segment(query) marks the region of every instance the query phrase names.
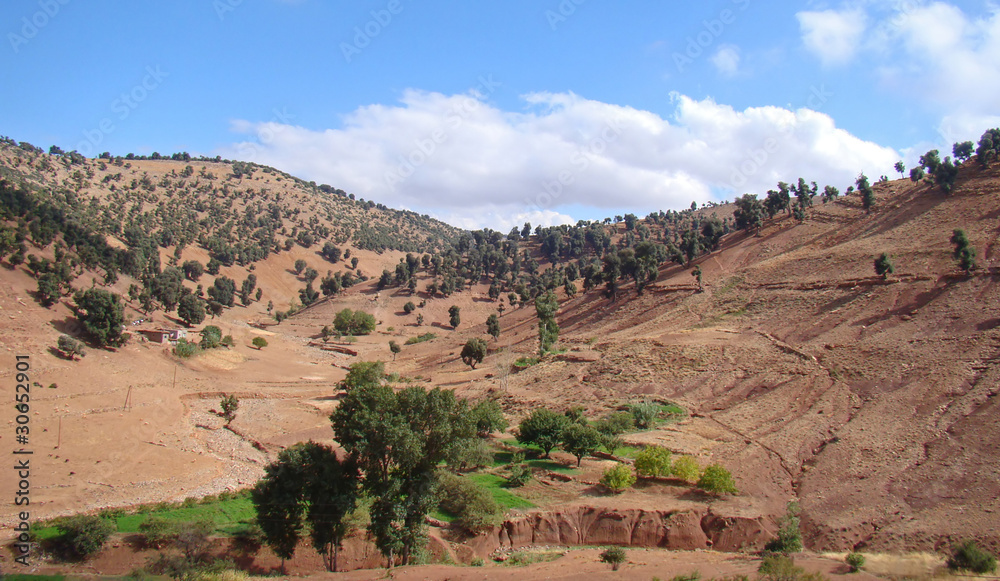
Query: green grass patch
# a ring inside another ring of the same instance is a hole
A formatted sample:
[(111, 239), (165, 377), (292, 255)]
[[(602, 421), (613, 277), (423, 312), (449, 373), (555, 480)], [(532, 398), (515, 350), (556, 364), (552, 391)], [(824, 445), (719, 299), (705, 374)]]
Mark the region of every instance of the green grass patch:
[(435, 519), (445, 522), (450, 523), (454, 522), (457, 518), (457, 516), (450, 513), (442, 510), (439, 508), (431, 512), (429, 516)]
[(665, 404), (659, 404), (660, 412), (658, 413), (662, 416), (686, 416), (687, 414), (686, 410), (682, 407), (676, 404), (672, 403), (667, 403)]
[(568, 474), (577, 472), (576, 468), (572, 466), (568, 466), (554, 461), (550, 459), (534, 459), (525, 461), (529, 466), (534, 469), (550, 471), (560, 473)]
[[(199, 520), (212, 520), (215, 524), (215, 534), (226, 536), (234, 534), (255, 518), (256, 514), (250, 497), (243, 496), (236, 498), (210, 501), (201, 504), (188, 502), (189, 507), (182, 504), (159, 506), (153, 510), (139, 509), (141, 511), (118, 515), (113, 518), (118, 533), (139, 533), (139, 525), (147, 519), (149, 515), (155, 515), (166, 520), (180, 522), (191, 522)], [(38, 540), (45, 540), (57, 537), (59, 533), (57, 526), (47, 526), (42, 522), (42, 526), (34, 531)]]
[(428, 332), (424, 334), (409, 338), (405, 341), (405, 345), (411, 345), (420, 343), (432, 340), (436, 338), (436, 334)]
[(482, 473), (471, 474), (466, 477), (489, 490), (497, 504), (501, 506), (504, 510), (515, 509), (525, 509), (535, 507), (533, 503), (512, 493), (505, 487), (506, 483), (505, 479), (494, 474)]
[(623, 446), (615, 449), (615, 456), (619, 457), (630, 458), (634, 459), (635, 457), (641, 449), (636, 447), (630, 446)]

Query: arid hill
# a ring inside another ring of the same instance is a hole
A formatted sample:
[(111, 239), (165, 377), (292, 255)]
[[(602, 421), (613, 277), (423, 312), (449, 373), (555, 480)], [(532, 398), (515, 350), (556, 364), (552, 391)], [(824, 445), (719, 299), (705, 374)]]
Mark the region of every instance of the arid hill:
[[(500, 334), (486, 360), (473, 371), (457, 355), (468, 338), (485, 336), (485, 317), (498, 311), (487, 276), (448, 296), (428, 292), (433, 266), (416, 269), (416, 291), (391, 284), (379, 291), (378, 273), (394, 267), (412, 245), (433, 237), (443, 246), (452, 229), (406, 224), (406, 216), (370, 207), (267, 171), (241, 182), (232, 177), (232, 164), (140, 160), (132, 169), (58, 166), (48, 174), (37, 167), (45, 154), (34, 153), (32, 173), (16, 164), (17, 149), (0, 148), (5, 177), (17, 174), (39, 187), (72, 186), (74, 170), (96, 185), (111, 173), (136, 171), (173, 184), (186, 165), (204, 165), (234, 192), (265, 188), (274, 203), (310, 209), (284, 225), (289, 238), (294, 227), (318, 234), (328, 229), (371, 278), (315, 303), (277, 324), (263, 305), (284, 311), (305, 284), (292, 265), (300, 258), (321, 273), (346, 268), (318, 256), (322, 238), (308, 248), (298, 243), (255, 261), (220, 267), (219, 275), (239, 281), (254, 271), (264, 297), (207, 320), (235, 337), (235, 347), (180, 360), (166, 346), (136, 337), (112, 351), (90, 345), (86, 358), (71, 362), (54, 349), (59, 334), (78, 332), (69, 296), (47, 309), (36, 300), (36, 281), (24, 266), (3, 265), (0, 283), (0, 375), (12, 377), (15, 355), (29, 354), (32, 366), (32, 504), (39, 518), (83, 510), (190, 497), (250, 486), (281, 447), (308, 439), (331, 441), (328, 415), (336, 404), (337, 385), (352, 362), (381, 359), (389, 371), (424, 385), (452, 388), (467, 398), (499, 397), (513, 424), (535, 407), (585, 407), (590, 418), (641, 400), (674, 401), (690, 411), (689, 420), (626, 436), (632, 444), (654, 443), (729, 467), (742, 494), (721, 501), (654, 484), (607, 501), (591, 485), (609, 459), (586, 458), (579, 476), (566, 483), (543, 475), (527, 492), (541, 511), (563, 517), (584, 507), (687, 511), (717, 519), (696, 524), (718, 548), (759, 547), (769, 539), (723, 535), (745, 521), (770, 532), (790, 499), (801, 503), (805, 543), (813, 550), (877, 550), (938, 549), (969, 537), (1000, 551), (1000, 456), (995, 448), (1000, 337), (996, 255), (1000, 209), (1000, 166), (966, 162), (950, 196), (936, 186), (906, 180), (876, 184), (874, 208), (866, 212), (856, 194), (812, 206), (801, 221), (781, 211), (756, 234), (728, 232), (716, 249), (683, 266), (664, 261), (641, 294), (626, 280), (613, 301), (597, 288), (570, 298), (558, 284), (560, 345), (568, 350), (511, 374), (511, 357), (537, 352), (536, 309), (505, 302)], [(344, 307), (372, 312), (379, 323), (375, 332), (326, 351), (319, 331)], [(401, 231), (397, 246), (370, 250), (346, 225), (367, 219)], [(978, 267), (967, 274), (958, 269), (949, 238), (962, 227), (978, 254)], [(154, 318), (134, 328), (183, 327), (173, 313), (144, 313), (137, 301), (128, 302), (129, 321)], [(237, 393), (243, 403), (230, 431), (213, 412), (222, 393)], [(208, 262), (210, 252), (193, 232), (176, 259)], [(539, 265), (540, 277), (553, 268), (537, 235), (521, 246)], [(100, 215), (113, 192), (94, 186), (77, 194)], [(405, 347), (394, 361), (387, 344), (430, 332), (437, 338)], [(875, 274), (873, 260), (885, 251), (896, 267), (885, 279)], [(716, 215), (729, 223), (733, 205), (698, 210), (684, 219)], [(101, 269), (87, 269), (73, 287), (101, 286)], [(610, 242), (615, 246), (632, 233), (624, 224), (613, 224)], [(134, 279), (125, 275), (106, 287), (125, 296)], [(139, 213), (166, 192), (143, 190)], [(167, 265), (178, 245), (167, 239), (158, 252)], [(448, 324), (451, 305), (462, 308), (458, 330)], [(29, 253), (53, 259), (55, 248), (30, 246)], [(276, 199), (279, 178), (295, 185)], [(12, 444), (13, 416), (0, 441)], [(267, 337), (266, 349), (249, 346), (255, 336)], [(690, 274), (696, 265), (702, 271), (703, 289)], [(208, 220), (215, 232), (225, 231), (226, 222)], [(0, 485), (16, 487), (8, 470)], [(407, 315), (405, 303), (426, 303)], [(655, 236), (663, 229), (647, 220)]]

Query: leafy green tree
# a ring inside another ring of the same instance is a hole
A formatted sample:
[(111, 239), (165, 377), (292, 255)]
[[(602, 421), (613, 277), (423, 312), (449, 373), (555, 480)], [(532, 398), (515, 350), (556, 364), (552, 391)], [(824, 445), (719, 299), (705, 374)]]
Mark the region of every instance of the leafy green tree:
[(259, 350), (260, 350), (267, 346), (268, 344), (267, 340), (263, 337), (258, 336), (252, 339), (252, 345)]
[(221, 345), (222, 337), (221, 329), (217, 326), (213, 325), (206, 325), (201, 332), (201, 336), (200, 347), (204, 349), (210, 349), (219, 347)]
[(765, 554), (758, 569), (758, 577), (759, 581), (792, 581), (806, 578), (806, 574), (804, 569), (795, 565), (793, 559), (784, 554)]
[(826, 185), (822, 197), (823, 204), (836, 199), (840, 195), (839, 189), (831, 185)]
[[(905, 165), (902, 161), (898, 161), (894, 164), (894, 168), (897, 173), (899, 173), (901, 178), (904, 176), (905, 169)], [(971, 143), (970, 141), (970, 145), (971, 147)]]
[(390, 340), (388, 346), (393, 355), (393, 361), (395, 361), (396, 355), (401, 352), (401, 346), (394, 340)]
[(630, 466), (618, 462), (616, 465), (605, 470), (599, 482), (612, 492), (616, 494), (620, 493), (634, 485), (636, 481), (636, 477)]
[(494, 451), (485, 440), (478, 438), (465, 438), (455, 442), (449, 447), (446, 462), (448, 467), (455, 471), (473, 470), (492, 465), (494, 461)]
[(870, 211), (874, 205), (876, 200), (874, 193), (874, 190), (870, 184), (868, 178), (862, 172), (856, 180), (857, 190), (862, 198), (862, 205), (866, 212)]
[(538, 446), (544, 451), (545, 457), (549, 457), (550, 451), (560, 443), (563, 431), (569, 422), (567, 417), (544, 408), (537, 408), (518, 425), (517, 441), (523, 444), (533, 444)]
[(181, 319), (189, 326), (200, 324), (206, 318), (206, 311), (203, 302), (194, 295), (189, 293), (180, 298), (177, 308), (177, 316)]
[(538, 296), (535, 300), (536, 313), (538, 317), (539, 347), (539, 355), (542, 356), (549, 352), (558, 340), (559, 328), (555, 320), (555, 314), (559, 307), (557, 298), (554, 292), (549, 291), (542, 295)]
[(507, 429), (508, 423), (498, 402), (491, 399), (487, 399), (482, 401), (470, 410), (470, 419), (473, 423), (475, 427), (477, 435), (481, 438), (485, 438), (494, 432), (502, 432)]
[(403, 309), (406, 314), (411, 314), (416, 308), (415, 304), (411, 301), (408, 301), (408, 302), (404, 304)]
[(306, 261), (303, 259), (297, 259), (294, 263), (294, 274), (299, 275), (303, 272), (307, 265)]
[(681, 480), (692, 483), (696, 482), (701, 477), (701, 470), (696, 459), (690, 456), (680, 456), (674, 460), (671, 470), (672, 474)]
[(922, 167), (915, 167), (910, 170), (910, 177), (911, 181), (915, 183), (920, 181), (926, 176)]
[(454, 305), (449, 308), (450, 325), (451, 325), (453, 329), (457, 329), (461, 321), (460, 316), (460, 307)]
[(474, 369), (477, 364), (482, 362), (486, 355), (488, 347), (485, 341), (477, 337), (469, 339), (464, 346), (461, 352), (461, 357), (464, 363)]
[(799, 506), (796, 502), (789, 502), (787, 506), (786, 513), (779, 521), (779, 529), (776, 538), (768, 542), (765, 546), (766, 551), (785, 554), (796, 553), (801, 551), (803, 547), (800, 529)]
[(75, 293), (74, 298), (77, 314), (85, 330), (102, 346), (120, 346), (128, 339), (122, 330), (125, 324), (124, 305), (120, 296), (102, 289), (92, 289)]
[(220, 406), (222, 409), (222, 414), (228, 426), (235, 418), (239, 406), (239, 400), (235, 395), (232, 394), (228, 395), (224, 395), (220, 402)]
[(186, 278), (196, 283), (204, 273), (205, 270), (202, 264), (196, 260), (187, 260), (182, 265), (182, 269)]
[(705, 468), (701, 476), (697, 482), (696, 486), (701, 489), (716, 495), (729, 494), (737, 495), (738, 491), (730, 473), (726, 468), (718, 464), (711, 464)]
[(976, 151), (977, 157), (981, 165), (985, 167), (1000, 155), (1000, 128), (996, 128), (985, 131), (980, 140)]
[(671, 452), (665, 448), (659, 446), (651, 445), (645, 447), (635, 456), (634, 466), (639, 476), (651, 478), (658, 478), (670, 476), (672, 470), (671, 465)]
[(356, 311), (346, 308), (337, 313), (333, 323), (334, 329), (340, 333), (344, 334), (359, 335), (366, 335), (374, 331), (376, 324), (375, 316), (360, 310)]
[(919, 162), (922, 167), (926, 169), (927, 173), (934, 175), (938, 167), (941, 163), (939, 152), (939, 150), (935, 149), (929, 151), (919, 158)]
[(373, 499), (369, 531), (380, 550), (392, 563), (396, 554), (400, 555), (404, 564), (409, 562), (413, 549), (424, 543), (424, 519), (437, 502), (434, 491), (438, 474), (435, 468), (446, 459), (448, 449), (455, 441), (472, 436), (473, 430), (464, 400), (458, 400), (452, 391), (435, 389), (428, 392), (421, 387), (409, 387), (397, 393), (388, 386), (363, 386), (349, 391), (330, 417), (336, 439), (359, 465), (364, 473), (364, 487)]
[(55, 304), (59, 300), (62, 295), (61, 284), (59, 277), (55, 273), (47, 272), (38, 277), (37, 282), (37, 290), (40, 304), (47, 308)]
[(974, 152), (974, 145), (972, 141), (967, 141), (953, 144), (953, 154), (956, 160), (960, 162), (964, 162), (971, 158)]
[(486, 321), (487, 333), (492, 336), (495, 341), (500, 337), (501, 329), (499, 319), (496, 314), (490, 314)]
[(874, 268), (877, 274), (885, 279), (894, 272), (894, 266), (891, 259), (887, 253), (883, 253), (874, 260)]
[(562, 436), (562, 446), (565, 451), (575, 456), (578, 462), (578, 467), (581, 465), (583, 457), (590, 455), (601, 445), (602, 441), (601, 434), (595, 428), (574, 422), (568, 425), (563, 431)]
[(324, 244), (321, 255), (329, 261), (335, 263), (340, 261), (342, 254), (341, 250), (332, 242), (328, 241)]
[(976, 250), (971, 244), (964, 230), (960, 229), (955, 229), (950, 240), (954, 247), (953, 256), (958, 262), (960, 268), (968, 274), (976, 267)]
[(235, 299), (236, 285), (234, 280), (224, 276), (220, 276), (215, 279), (212, 286), (207, 289), (208, 296), (213, 300), (225, 306), (230, 307), (234, 305)]

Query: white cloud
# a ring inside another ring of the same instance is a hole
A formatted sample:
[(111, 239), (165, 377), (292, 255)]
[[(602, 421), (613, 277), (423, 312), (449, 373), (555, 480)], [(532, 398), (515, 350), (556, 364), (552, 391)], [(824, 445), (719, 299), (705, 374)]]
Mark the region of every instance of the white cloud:
[(521, 112), (503, 111), (472, 95), (450, 95), (411, 90), (404, 92), (400, 104), (363, 106), (346, 116), (340, 129), (314, 130), (286, 124), (233, 121), (232, 129), (251, 138), (215, 152), (226, 157), (256, 161), (396, 207), (408, 207), (465, 226), (505, 228), (528, 221), (533, 224), (574, 222), (567, 208), (591, 208), (594, 214), (612, 213), (623, 208), (676, 209), (713, 199), (713, 191), (724, 197), (750, 192), (764, 192), (781, 180), (807, 179), (844, 186), (862, 169), (876, 175), (890, 171), (896, 152), (862, 140), (837, 127), (829, 116), (812, 110), (759, 107), (739, 111), (708, 99), (699, 101), (674, 95), (675, 112), (669, 120), (647, 111), (582, 98), (571, 93), (540, 93), (523, 96), (528, 108)]
[(895, 58), (879, 70), (884, 84), (905, 94), (913, 94), (946, 110), (939, 132), (948, 139), (977, 139), (984, 129), (996, 126), (1000, 107), (1000, 13), (995, 7), (986, 17), (973, 19), (953, 5), (935, 2), (897, 14), (892, 22), (897, 42)]
[(721, 46), (712, 57), (711, 61), (718, 71), (723, 75), (729, 77), (735, 76), (739, 71), (741, 56), (739, 47), (732, 45), (726, 44)]
[(861, 44), (867, 21), (867, 16), (863, 10), (853, 8), (844, 10), (804, 11), (796, 14), (800, 27), (803, 42), (807, 49), (818, 57), (825, 66), (844, 65), (851, 61)]

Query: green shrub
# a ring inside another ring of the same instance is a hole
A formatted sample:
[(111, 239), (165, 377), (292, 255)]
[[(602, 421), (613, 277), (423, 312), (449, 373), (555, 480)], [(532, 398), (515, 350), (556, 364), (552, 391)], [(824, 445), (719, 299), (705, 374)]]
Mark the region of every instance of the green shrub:
[(671, 461), (671, 452), (663, 447), (657, 446), (647, 446), (635, 456), (634, 466), (640, 476), (654, 478), (670, 476), (672, 470)]
[(533, 477), (530, 466), (525, 461), (524, 453), (516, 453), (513, 457), (509, 467), (510, 473), (506, 480), (507, 486), (513, 488), (521, 487), (528, 483)]
[(540, 359), (536, 357), (521, 357), (514, 362), (514, 366), (518, 368), (525, 368), (533, 366), (539, 363)]
[(787, 556), (779, 554), (769, 554), (764, 557), (758, 569), (759, 579), (762, 581), (794, 581), (803, 577), (805, 573), (804, 569), (795, 565), (793, 560)]
[(497, 431), (502, 432), (507, 429), (508, 423), (503, 414), (503, 410), (497, 401), (488, 399), (481, 402), (471, 409), (469, 413), (470, 418), (476, 426), (477, 433), (481, 438), (485, 438), (490, 434)]
[[(673, 577), (670, 581), (698, 581), (701, 579), (701, 575), (700, 571), (696, 570), (688, 574), (680, 574)], [(741, 581), (749, 581), (745, 576)], [(728, 581), (723, 579), (718, 581)], [(736, 581), (735, 579), (732, 581)]]
[(860, 570), (864, 566), (865, 562), (865, 558), (862, 554), (855, 552), (850, 552), (845, 558), (845, 563), (849, 566), (852, 573)]
[(139, 531), (143, 536), (144, 543), (148, 548), (161, 549), (168, 545), (176, 537), (176, 532), (172, 522), (160, 517), (150, 514), (139, 526)]
[(201, 339), (200, 344), (201, 348), (206, 349), (216, 348), (216, 347), (220, 346), (222, 339), (222, 333), (220, 328), (214, 325), (207, 325), (201, 332)]
[(180, 339), (173, 349), (175, 355), (182, 358), (188, 358), (198, 353), (200, 349), (196, 343), (190, 342), (185, 339)]
[(479, 557), (475, 557), (477, 558), (472, 559), (470, 563), (471, 566), (476, 567), (482, 567), (486, 564), (485, 563), (483, 559)]
[(672, 474), (676, 477), (687, 482), (695, 482), (700, 478), (701, 470), (696, 459), (690, 456), (680, 456), (675, 460), (671, 469)]
[(726, 494), (739, 494), (729, 470), (718, 464), (713, 464), (706, 467), (696, 486), (701, 489), (717, 495)]
[(420, 343), (432, 340), (436, 338), (436, 334), (428, 332), (424, 334), (413, 337), (406, 340), (405, 345), (411, 345)]
[(635, 426), (640, 429), (651, 429), (655, 427), (660, 410), (658, 405), (648, 402), (634, 404), (629, 408), (634, 420)]
[(455, 523), (474, 534), (500, 524), (502, 518), (502, 514), (491, 493), (482, 486), (471, 480), (448, 472), (439, 473), (438, 485), (441, 498), (439, 508), (444, 511), (457, 516)]
[(617, 571), (621, 563), (625, 562), (626, 558), (627, 558), (625, 549), (617, 546), (606, 548), (600, 555), (601, 561), (612, 565), (612, 570)]
[(997, 562), (995, 556), (992, 555), (980, 548), (976, 542), (971, 540), (967, 540), (954, 547), (952, 552), (947, 561), (948, 568), (954, 571), (964, 570), (982, 574), (989, 573), (995, 571)]
[(636, 480), (636, 476), (632, 470), (627, 464), (619, 463), (614, 466), (605, 470), (599, 482), (615, 494), (622, 492), (635, 484)]
[(62, 520), (57, 526), (60, 532), (57, 542), (71, 558), (85, 559), (100, 552), (107, 540), (116, 529), (113, 523), (95, 516), (79, 515)]

